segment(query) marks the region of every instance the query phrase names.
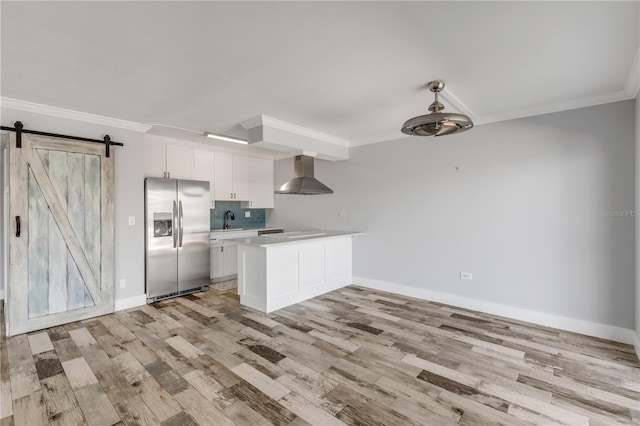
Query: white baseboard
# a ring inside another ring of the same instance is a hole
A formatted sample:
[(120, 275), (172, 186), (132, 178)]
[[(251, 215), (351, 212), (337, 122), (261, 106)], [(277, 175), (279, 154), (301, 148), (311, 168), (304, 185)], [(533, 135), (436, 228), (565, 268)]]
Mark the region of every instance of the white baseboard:
[(369, 288), (450, 305), (537, 324), (628, 344), (635, 344), (636, 351), (639, 355), (640, 343), (636, 334), (633, 330), (604, 324), (597, 323), (525, 309), (465, 297), (458, 295), (433, 291), (420, 288), (362, 277), (353, 276), (353, 284)]
[(634, 344), (636, 355), (640, 361), (640, 330), (639, 330), (635, 333), (634, 334)]
[(115, 300), (115, 305), (114, 307), (115, 311), (119, 311), (131, 308), (145, 305), (147, 303), (147, 299), (146, 294), (136, 296), (132, 297), (123, 299)]

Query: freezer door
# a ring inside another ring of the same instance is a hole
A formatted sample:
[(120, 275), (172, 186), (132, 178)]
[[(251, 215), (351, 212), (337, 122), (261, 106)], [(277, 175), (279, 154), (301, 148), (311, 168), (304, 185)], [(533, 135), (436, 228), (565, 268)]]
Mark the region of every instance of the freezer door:
[(146, 214), (145, 221), (146, 227), (145, 231), (146, 241), (146, 287), (147, 297), (151, 298), (177, 292), (177, 246), (178, 240), (177, 225), (177, 181), (173, 179), (145, 178), (145, 198)]
[(178, 291), (182, 291), (205, 286), (209, 284), (210, 274), (210, 195), (209, 182), (186, 180), (178, 180), (178, 212), (180, 233), (178, 240)]

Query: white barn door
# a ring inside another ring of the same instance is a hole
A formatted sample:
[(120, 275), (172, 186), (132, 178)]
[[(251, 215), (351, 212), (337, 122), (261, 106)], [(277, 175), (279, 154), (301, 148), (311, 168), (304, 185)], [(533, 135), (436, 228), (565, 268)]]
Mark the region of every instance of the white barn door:
[(9, 149), (9, 279), (7, 303), (7, 335), (14, 335), (113, 312), (114, 306), (114, 224), (113, 157), (106, 158), (104, 145), (22, 134), (22, 148), (16, 148), (15, 134), (11, 134)]

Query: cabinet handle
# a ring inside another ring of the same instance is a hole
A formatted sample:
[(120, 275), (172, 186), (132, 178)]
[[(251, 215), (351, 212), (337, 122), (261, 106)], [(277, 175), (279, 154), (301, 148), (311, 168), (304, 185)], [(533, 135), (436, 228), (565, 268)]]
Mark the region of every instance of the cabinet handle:
[(21, 235), (21, 221), (20, 216), (16, 216), (15, 218), (16, 224), (16, 231), (15, 235), (18, 239)]
[(219, 247), (221, 248), (221, 252), (225, 251), (224, 250), (224, 246)]
[(168, 178), (170, 178), (170, 172), (167, 172)]

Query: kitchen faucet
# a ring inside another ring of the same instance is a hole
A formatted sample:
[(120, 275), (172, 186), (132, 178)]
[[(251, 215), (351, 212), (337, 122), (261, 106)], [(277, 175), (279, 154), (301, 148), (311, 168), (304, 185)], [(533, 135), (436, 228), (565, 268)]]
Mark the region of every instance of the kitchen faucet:
[(228, 210), (224, 212), (224, 220), (223, 229), (229, 229), (230, 227), (229, 220), (235, 220), (235, 215), (232, 211)]

